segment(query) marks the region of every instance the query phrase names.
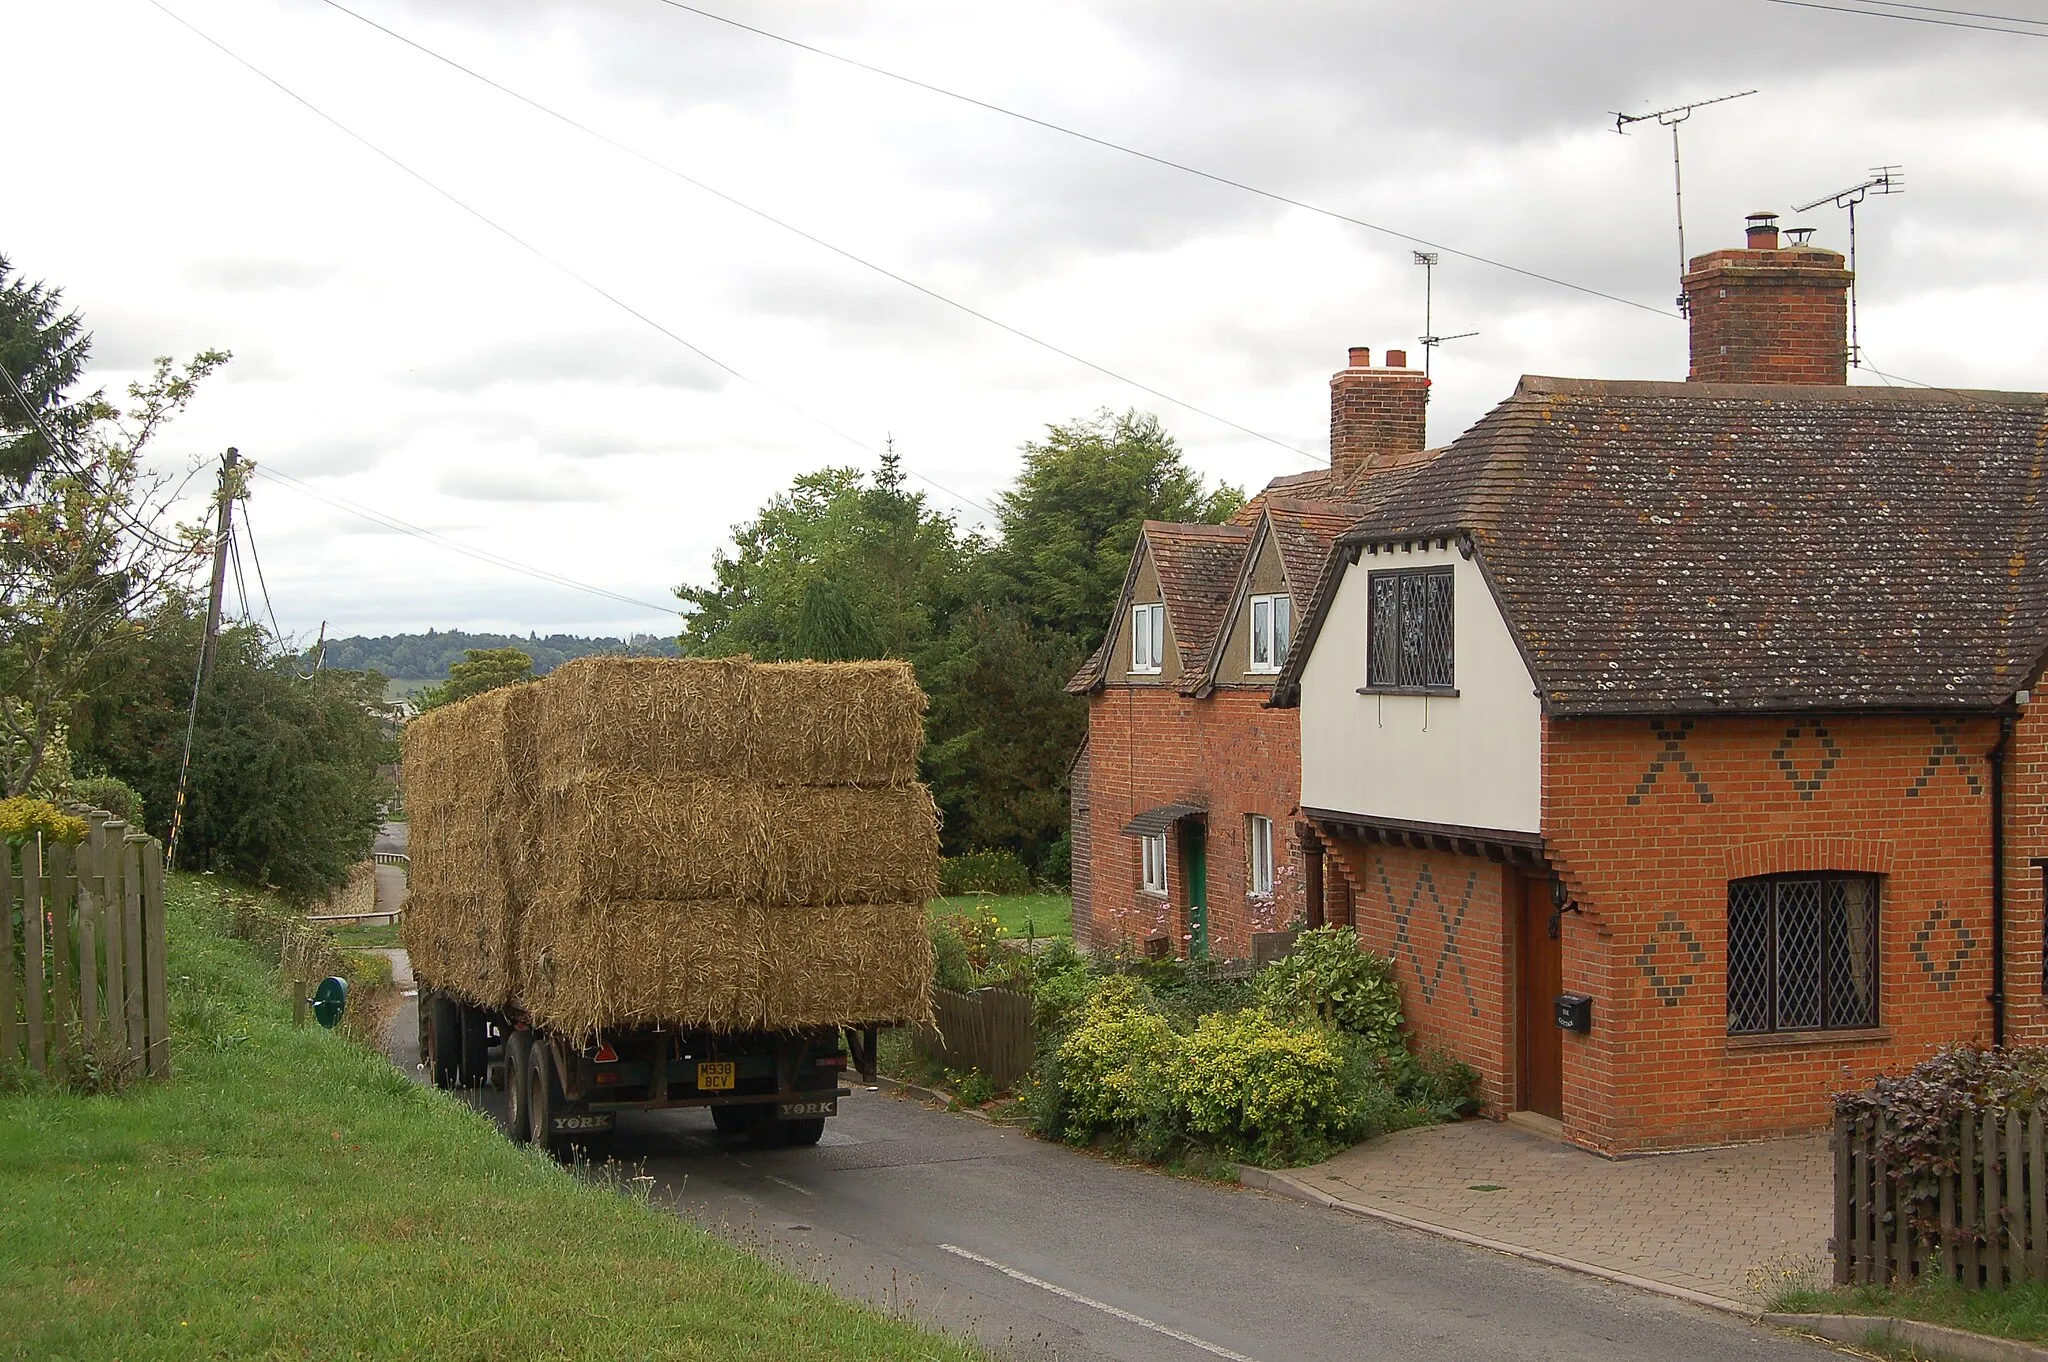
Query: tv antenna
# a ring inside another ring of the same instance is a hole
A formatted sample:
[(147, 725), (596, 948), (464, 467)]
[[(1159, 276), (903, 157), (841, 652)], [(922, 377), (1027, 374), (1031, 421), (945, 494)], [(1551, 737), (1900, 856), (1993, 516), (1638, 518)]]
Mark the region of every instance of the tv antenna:
[[(1674, 170), (1674, 193), (1676, 207), (1680, 277), (1686, 272), (1688, 262), (1685, 248), (1679, 128), (1696, 109), (1753, 95), (1758, 91), (1753, 89), (1642, 114), (1631, 115), (1615, 112), (1617, 134), (1625, 134), (1631, 124), (1653, 120), (1671, 130)], [(1688, 301), (1682, 289), (1676, 302), (1681, 313), (1689, 312)]]
[(1447, 336), (1437, 336), (1433, 330), (1433, 271), (1440, 258), (1440, 252), (1414, 251), (1413, 262), (1425, 268), (1425, 333), (1418, 338), (1424, 348), (1425, 366), (1425, 376), (1429, 376), (1434, 348), (1446, 341), (1467, 338), (1481, 334), (1476, 331)]
[(1850, 342), (1848, 359), (1851, 366), (1860, 367), (1860, 348), (1858, 330), (1856, 266), (1856, 207), (1871, 194), (1887, 195), (1904, 192), (1903, 168), (1892, 165), (1872, 167), (1869, 179), (1837, 193), (1823, 196), (1793, 210), (1802, 213), (1830, 202), (1848, 211), (1848, 267), (1851, 273), (1849, 293)]

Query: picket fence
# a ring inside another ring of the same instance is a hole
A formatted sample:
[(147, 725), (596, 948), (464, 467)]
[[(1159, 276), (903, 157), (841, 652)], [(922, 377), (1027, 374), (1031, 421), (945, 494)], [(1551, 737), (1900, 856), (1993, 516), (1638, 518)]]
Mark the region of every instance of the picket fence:
[(2048, 1112), (2048, 1108), (1965, 1111), (1949, 1132), (1958, 1151), (1955, 1168), (1937, 1173), (1932, 1197), (1917, 1203), (1896, 1182), (1884, 1152), (1885, 1119), (1880, 1113), (1837, 1117), (1833, 1145), (1835, 1164), (1835, 1281), (1839, 1284), (1909, 1285), (1939, 1276), (1971, 1289), (2048, 1281)]
[(1034, 1000), (1028, 994), (996, 986), (963, 993), (935, 987), (932, 996), (936, 1027), (919, 1026), (913, 1030), (913, 1042), (919, 1051), (957, 1071), (978, 1070), (998, 1090), (1006, 1089), (1029, 1073), (1035, 1060)]
[(88, 836), (75, 847), (33, 838), (16, 847), (0, 841), (0, 1062), (19, 1063), (61, 1079), (81, 1072), (89, 1062), (118, 1069), (117, 1077), (170, 1074), (165, 966), (164, 865), (161, 844), (103, 812), (87, 812)]

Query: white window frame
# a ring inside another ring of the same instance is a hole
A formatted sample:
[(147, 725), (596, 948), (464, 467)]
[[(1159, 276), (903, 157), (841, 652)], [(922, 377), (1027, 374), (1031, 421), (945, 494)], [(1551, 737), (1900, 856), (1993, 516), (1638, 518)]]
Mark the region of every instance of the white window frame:
[(1250, 614), (1248, 670), (1253, 673), (1276, 674), (1282, 669), (1291, 640), (1291, 597), (1285, 593), (1253, 596), (1249, 599), (1248, 606)]
[(1131, 673), (1138, 675), (1156, 675), (1162, 671), (1164, 610), (1163, 603), (1136, 604), (1132, 610), (1132, 650)]
[(1262, 896), (1272, 894), (1274, 874), (1273, 847), (1273, 820), (1261, 815), (1247, 814), (1248, 894)]
[(1163, 895), (1168, 892), (1167, 875), (1167, 837), (1164, 831), (1140, 837), (1141, 869), (1141, 887), (1145, 892)]

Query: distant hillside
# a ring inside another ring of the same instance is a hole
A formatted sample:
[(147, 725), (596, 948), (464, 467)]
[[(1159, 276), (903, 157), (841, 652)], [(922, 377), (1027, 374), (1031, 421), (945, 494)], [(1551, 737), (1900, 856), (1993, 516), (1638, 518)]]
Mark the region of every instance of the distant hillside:
[(536, 673), (543, 674), (573, 658), (602, 653), (673, 657), (680, 654), (673, 638), (636, 634), (629, 639), (531, 634), (523, 638), (509, 635), (430, 630), (425, 633), (370, 637), (360, 636), (327, 640), (323, 666), (340, 669), (378, 671), (388, 678), (420, 683), (446, 681), (451, 664), (462, 661), (466, 650), (516, 647), (533, 658)]

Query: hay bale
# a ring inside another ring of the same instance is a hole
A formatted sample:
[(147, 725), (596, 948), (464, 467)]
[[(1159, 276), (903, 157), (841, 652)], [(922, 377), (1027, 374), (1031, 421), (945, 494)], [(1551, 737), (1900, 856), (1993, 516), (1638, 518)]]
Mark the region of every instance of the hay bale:
[(678, 778), (660, 779), (609, 772), (594, 772), (538, 800), (530, 845), (546, 890), (593, 900), (626, 899), (703, 900), (732, 897), (773, 907), (923, 900), (936, 893), (938, 812), (927, 790), (919, 784), (880, 789), (769, 787), (745, 781)]
[(869, 904), (850, 909), (772, 908), (732, 900), (678, 901), (620, 900), (600, 904), (543, 894), (531, 904), (521, 923), (520, 999), (542, 1025), (585, 1039), (603, 1030), (655, 1024), (720, 1031), (791, 1029), (929, 1019), (929, 982), (933, 966), (922, 904)]
[(925, 700), (907, 664), (756, 664), (740, 660), (605, 658), (577, 659), (534, 685), (502, 689), (420, 716), (407, 729), (405, 777), (413, 819), (411, 888), (403, 935), (420, 979), (489, 1007), (516, 1000), (541, 1023), (584, 1036), (599, 1028), (655, 1023), (725, 1030), (887, 1022), (924, 1018), (932, 963), (921, 904), (936, 892), (938, 810), (915, 777)]
[(923, 716), (929, 704), (907, 662), (761, 663), (752, 669), (752, 722), (748, 775), (757, 780), (772, 784), (880, 786), (915, 782), (924, 738)]

